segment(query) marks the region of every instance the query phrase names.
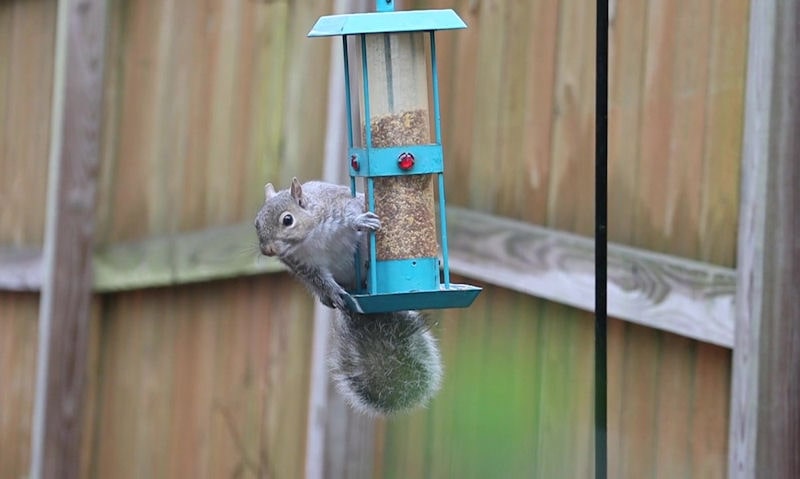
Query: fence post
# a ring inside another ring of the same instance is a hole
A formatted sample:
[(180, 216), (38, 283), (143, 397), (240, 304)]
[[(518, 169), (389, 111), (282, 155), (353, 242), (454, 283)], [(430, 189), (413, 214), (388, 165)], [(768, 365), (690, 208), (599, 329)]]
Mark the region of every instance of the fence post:
[(747, 81), (737, 266), (736, 333), (734, 348), (729, 445), (729, 478), (740, 479), (800, 477), (800, 313), (800, 215), (800, 104), (800, 58), (795, 50), (800, 41), (800, 2), (765, 0), (751, 2)]
[(52, 108), (42, 291), (40, 305), (36, 390), (33, 417), (30, 478), (76, 478), (80, 471), (82, 416), (87, 354), (86, 350), (92, 289), (92, 243), (97, 170), (99, 163), (99, 142), (102, 112), (103, 73), (106, 25), (106, 0), (59, 0), (58, 7)]

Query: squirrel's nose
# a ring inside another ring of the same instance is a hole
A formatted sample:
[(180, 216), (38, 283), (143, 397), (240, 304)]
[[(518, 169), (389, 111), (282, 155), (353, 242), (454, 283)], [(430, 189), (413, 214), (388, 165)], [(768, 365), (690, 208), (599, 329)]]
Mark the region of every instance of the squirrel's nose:
[(271, 256), (275, 256), (277, 253), (273, 244), (261, 244), (260, 247), (261, 252), (266, 256), (271, 257)]

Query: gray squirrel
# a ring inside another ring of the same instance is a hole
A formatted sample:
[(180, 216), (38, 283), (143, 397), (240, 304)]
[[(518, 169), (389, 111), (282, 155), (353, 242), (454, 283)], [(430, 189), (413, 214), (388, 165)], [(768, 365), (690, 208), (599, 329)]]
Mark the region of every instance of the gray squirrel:
[[(325, 182), (311, 181), (302, 184), (294, 177), (290, 188), (276, 192), (270, 182), (265, 187), (265, 202), (256, 216), (255, 223), (261, 252), (267, 256), (276, 256), (326, 306), (337, 310), (332, 327), (332, 346), (328, 364), (337, 389), (352, 407), (370, 416), (390, 415), (414, 409), (427, 403), (440, 387), (442, 374), (441, 359), (437, 345), (423, 315), (416, 311), (364, 314), (352, 312), (346, 306), (342, 295), (356, 286), (354, 259), (356, 248), (360, 248), (362, 258), (366, 258), (368, 232), (380, 229), (380, 219), (372, 212), (365, 210), (363, 193), (353, 197), (348, 187)], [(365, 261), (361, 266), (361, 278), (365, 278), (368, 265)]]

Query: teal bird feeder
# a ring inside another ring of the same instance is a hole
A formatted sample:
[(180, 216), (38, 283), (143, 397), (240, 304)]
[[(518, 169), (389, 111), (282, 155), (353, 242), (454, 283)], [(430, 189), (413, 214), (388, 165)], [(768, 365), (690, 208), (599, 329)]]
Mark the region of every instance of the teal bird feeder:
[[(360, 278), (360, 268), (356, 268), (357, 284), (366, 286), (351, 292), (346, 301), (352, 310), (364, 313), (466, 307), (472, 303), (482, 289), (475, 286), (451, 283), (448, 257), (443, 153), (441, 135), (438, 79), (435, 40), (436, 30), (464, 29), (466, 25), (453, 10), (394, 11), (393, 0), (376, 0), (377, 12), (324, 16), (320, 18), (309, 33), (309, 37), (341, 36), (344, 62), (349, 171), (351, 192), (355, 196), (357, 179), (362, 178), (367, 207), (381, 218), (381, 229), (369, 235), (367, 278)], [(363, 264), (357, 256), (355, 264)]]

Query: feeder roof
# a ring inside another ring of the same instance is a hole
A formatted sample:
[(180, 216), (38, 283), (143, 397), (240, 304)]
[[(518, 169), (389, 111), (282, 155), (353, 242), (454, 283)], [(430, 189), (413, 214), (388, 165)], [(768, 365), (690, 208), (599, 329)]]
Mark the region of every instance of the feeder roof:
[(316, 37), (358, 34), (386, 33), (460, 29), (466, 28), (466, 23), (451, 9), (443, 9), (439, 10), (422, 10), (379, 12), (321, 16), (307, 36)]

